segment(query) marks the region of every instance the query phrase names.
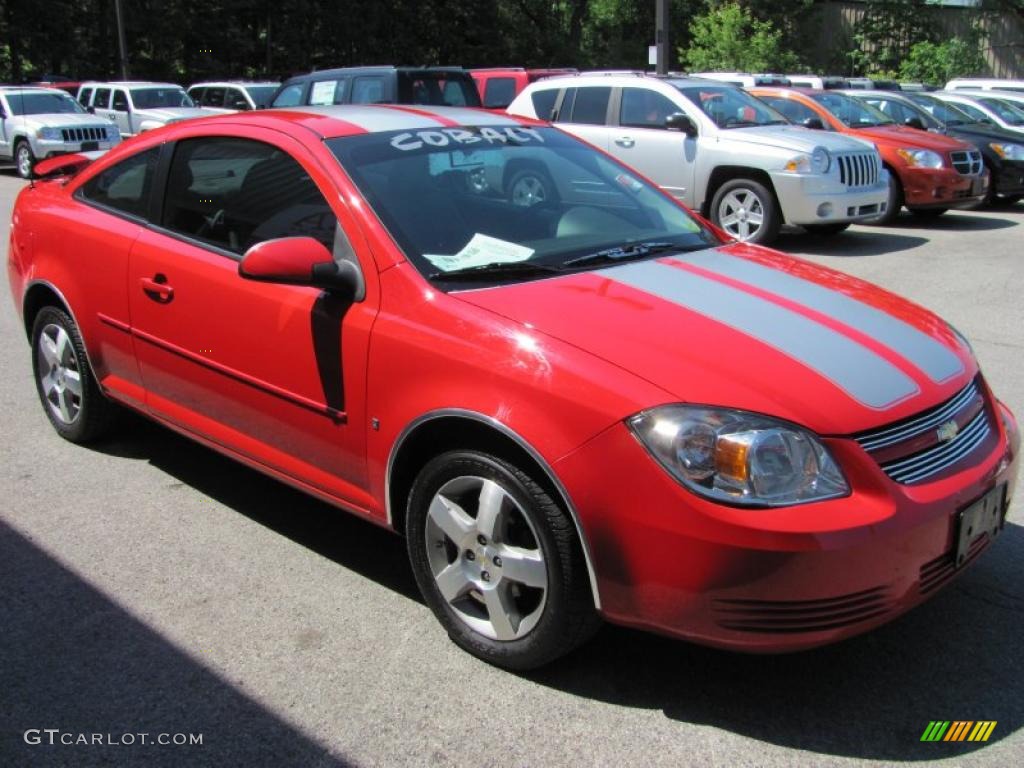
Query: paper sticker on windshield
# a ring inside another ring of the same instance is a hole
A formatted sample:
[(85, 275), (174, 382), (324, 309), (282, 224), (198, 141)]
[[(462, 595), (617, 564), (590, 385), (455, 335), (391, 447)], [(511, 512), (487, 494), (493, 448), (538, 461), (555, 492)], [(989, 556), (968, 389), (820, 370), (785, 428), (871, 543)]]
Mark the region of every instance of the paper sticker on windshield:
[(636, 178), (624, 173), (620, 173), (615, 178), (616, 182), (629, 191), (634, 193), (638, 193), (643, 190), (643, 185)]
[(482, 127), (470, 129), (460, 128), (443, 128), (435, 130), (423, 130), (400, 133), (392, 138), (390, 146), (402, 151), (416, 150), (425, 147), (453, 147), (469, 145), (479, 146), (509, 144), (520, 145), (530, 143), (545, 143), (541, 133), (533, 128), (517, 126), (505, 127)]
[(309, 103), (312, 105), (329, 105), (333, 104), (336, 85), (336, 80), (316, 82), (312, 84)]
[(534, 254), (534, 250), (517, 244), (477, 233), (458, 254), (447, 255), (423, 254), (425, 258), (444, 272), (496, 263), (504, 263), (524, 261), (528, 259)]

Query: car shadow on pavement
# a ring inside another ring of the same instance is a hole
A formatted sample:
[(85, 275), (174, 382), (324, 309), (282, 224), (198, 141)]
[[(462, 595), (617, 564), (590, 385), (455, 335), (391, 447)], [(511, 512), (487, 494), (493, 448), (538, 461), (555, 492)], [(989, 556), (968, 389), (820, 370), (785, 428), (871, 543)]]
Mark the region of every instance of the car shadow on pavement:
[[(1019, 226), (1018, 222), (1011, 219), (997, 218), (975, 215), (968, 211), (950, 211), (940, 216), (929, 218), (905, 214), (901, 216), (887, 227), (891, 229), (904, 229), (944, 231), (987, 231), (1003, 229)], [(1004, 211), (994, 211), (993, 212), (1004, 213)]]
[[(570, 693), (623, 706), (660, 710), (671, 719), (711, 726), (784, 747), (869, 760), (934, 761), (988, 748), (1015, 733), (1024, 723), (1024, 666), (1021, 655), (1021, 639), (1024, 635), (1024, 597), (1019, 576), (1024, 555), (1024, 527), (1009, 523), (998, 540), (958, 581), (926, 603), (891, 624), (833, 646), (781, 656), (753, 656), (704, 648), (621, 628), (605, 627), (591, 643), (551, 668), (530, 675), (533, 680)], [(988, 743), (932, 743), (919, 741), (931, 720), (998, 721)]]
[[(296, 730), (199, 661), (187, 655), (6, 524), (0, 522), (0, 582), (4, 585), (0, 606), (0, 754), (3, 765), (144, 766), (216, 765), (345, 766), (351, 763)], [(201, 735), (201, 744), (173, 744), (178, 734)], [(165, 737), (173, 743), (163, 745), (152, 743)], [(42, 729), (59, 729), (56, 735)]]
[(783, 233), (771, 247), (785, 253), (843, 257), (879, 256), (912, 249), (926, 244), (929, 240), (923, 237), (898, 234), (886, 231), (852, 228), (842, 233), (834, 235), (818, 235), (810, 233)]

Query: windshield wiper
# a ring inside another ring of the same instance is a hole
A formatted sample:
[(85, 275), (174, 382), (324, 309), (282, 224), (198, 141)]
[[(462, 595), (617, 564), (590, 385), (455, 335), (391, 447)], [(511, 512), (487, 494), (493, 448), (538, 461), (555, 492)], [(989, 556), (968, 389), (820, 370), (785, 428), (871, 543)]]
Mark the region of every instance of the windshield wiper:
[(543, 274), (556, 274), (562, 271), (559, 267), (527, 261), (517, 262), (496, 262), (457, 269), (450, 271), (439, 271), (428, 274), (428, 279), (435, 280), (465, 280), (484, 279), (494, 277), (513, 277)]
[(765, 124), (753, 121), (743, 120), (736, 121), (727, 123), (721, 126), (723, 129), (727, 129), (745, 127), (756, 127)]
[(646, 257), (652, 254), (673, 251), (681, 252), (691, 249), (668, 242), (641, 242), (602, 250), (570, 259), (563, 263), (567, 267), (606, 262), (614, 262), (642, 258)]

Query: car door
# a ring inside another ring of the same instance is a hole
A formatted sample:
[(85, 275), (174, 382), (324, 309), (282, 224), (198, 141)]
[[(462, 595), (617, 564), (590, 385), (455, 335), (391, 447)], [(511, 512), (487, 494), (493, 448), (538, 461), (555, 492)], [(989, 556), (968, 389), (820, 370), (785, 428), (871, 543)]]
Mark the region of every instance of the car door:
[(678, 199), (685, 200), (688, 192), (692, 189), (695, 164), (696, 139), (680, 131), (666, 130), (665, 123), (667, 116), (683, 111), (680, 106), (661, 93), (642, 87), (624, 87), (620, 89), (617, 112), (615, 116), (616, 128), (612, 133), (607, 149), (613, 156), (641, 172)]
[[(276, 132), (247, 129), (248, 138), (224, 136), (187, 138), (166, 149), (167, 185), (159, 224), (141, 235), (132, 252), (128, 283), (137, 356), (151, 414), (316, 490), (362, 509), (372, 504), (360, 489), (365, 487), (365, 368), (370, 329), (377, 310), (375, 273), (369, 253), (330, 178), (299, 143)], [(352, 304), (314, 288), (247, 281), (238, 276), (238, 261), (248, 247), (265, 239), (305, 235), (319, 239), (338, 257), (361, 261), (368, 282), (366, 299)]]
[(612, 87), (598, 86), (567, 87), (561, 94), (552, 111), (552, 117), (559, 127), (604, 150), (609, 150), (609, 110)]
[(9, 158), (13, 156), (13, 149), (10, 134), (10, 110), (5, 96), (0, 96), (0, 156)]
[(128, 136), (133, 135), (137, 132), (133, 129), (132, 108), (127, 89), (121, 88), (114, 88), (110, 106), (113, 119), (119, 130), (123, 136)]
[(92, 101), (93, 113), (116, 124), (115, 114), (110, 108), (111, 88), (103, 87), (96, 89), (95, 94)]

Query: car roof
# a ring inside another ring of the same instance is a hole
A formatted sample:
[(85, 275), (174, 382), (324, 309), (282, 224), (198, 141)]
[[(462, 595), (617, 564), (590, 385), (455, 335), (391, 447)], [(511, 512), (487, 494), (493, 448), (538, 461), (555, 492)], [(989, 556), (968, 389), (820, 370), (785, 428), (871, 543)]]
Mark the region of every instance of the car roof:
[(130, 87), (173, 87), (180, 88), (181, 86), (175, 83), (151, 81), (87, 81), (80, 84), (83, 87), (109, 86)]
[(630, 83), (634, 84), (638, 81), (646, 81), (650, 83), (664, 83), (673, 87), (694, 87), (699, 86), (733, 88), (737, 87), (726, 82), (678, 74), (661, 75), (639, 71), (609, 70), (611, 71), (589, 71), (565, 74), (553, 77), (549, 77), (530, 85), (531, 89), (542, 85), (546, 87), (556, 86), (564, 87), (584, 81), (592, 83), (604, 79), (614, 84)]
[(280, 81), (256, 81), (234, 80), (223, 80), (221, 81), (205, 81), (193, 83), (187, 87), (190, 89), (197, 87), (215, 87), (236, 86), (240, 87), (255, 86), (276, 86), (280, 85)]
[(469, 70), (456, 66), (405, 66), (383, 65), (372, 65), (370, 66), (346, 67), (318, 70), (311, 72), (299, 74), (289, 77), (286, 82), (291, 82), (309, 79), (328, 78), (347, 74), (403, 72), (444, 73), (464, 73), (469, 74)]
[(386, 105), (352, 105), (308, 106), (270, 109), (226, 115), (182, 122), (177, 125), (225, 124), (229, 122), (281, 128), (282, 123), (302, 126), (324, 139), (373, 133), (403, 130), (442, 130), (446, 128), (471, 127), (480, 128), (504, 126), (548, 126), (543, 121), (475, 108), (461, 107)]
[(895, 98), (896, 100), (911, 101), (911, 99), (899, 91), (894, 91), (882, 89), (837, 89), (836, 92), (856, 98), (862, 96), (872, 96), (882, 98)]
[(35, 91), (46, 92), (53, 92), (68, 93), (61, 89), (53, 87), (43, 86), (28, 86), (6, 85), (0, 85), (0, 92), (8, 93), (13, 92), (31, 92)]

